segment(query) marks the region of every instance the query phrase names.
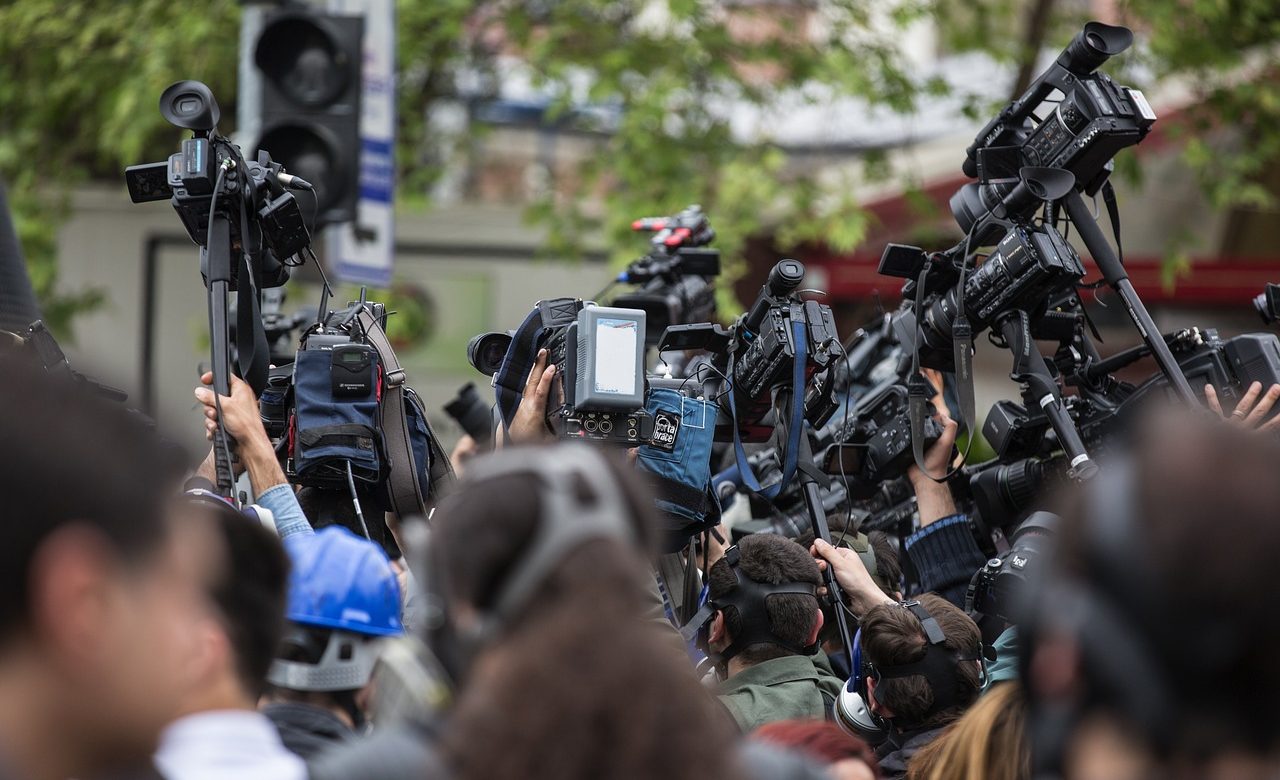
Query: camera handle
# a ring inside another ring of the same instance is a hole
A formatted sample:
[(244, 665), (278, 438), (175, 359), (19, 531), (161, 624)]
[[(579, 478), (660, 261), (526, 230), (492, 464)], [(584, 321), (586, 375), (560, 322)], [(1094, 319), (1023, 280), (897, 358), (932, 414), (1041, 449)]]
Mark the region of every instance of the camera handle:
[(1075, 480), (1084, 481), (1094, 476), (1098, 470), (1096, 463), (1091, 459), (1072, 420), (1063, 405), (1058, 387), (1043, 357), (1037, 349), (1030, 332), (1029, 317), (1025, 311), (1013, 310), (1001, 315), (996, 324), (1013, 356), (1011, 378), (1021, 384), (1024, 402), (1028, 406), (1037, 405), (1042, 409), (1068, 458), (1068, 475)]
[(1122, 263), (1107, 240), (1079, 192), (1073, 190), (1063, 200), (1068, 215), (1108, 285), (1118, 294), (1126, 310), (1173, 389), (1183, 401), (1194, 407), (1200, 405), (1200, 398), (1192, 389), (1175, 358), (1134, 288)]
[[(231, 224), (228, 217), (216, 211), (210, 213), (208, 244), (200, 249), (204, 256), (202, 265), (207, 269), (208, 297), (211, 349), (211, 366), (215, 396), (230, 396), (230, 359), (227, 302), (232, 271)], [(234, 439), (226, 432), (221, 413), (214, 434), (214, 452), (219, 492), (236, 502), (234, 473), (232, 469), (232, 451), (236, 445)]]
[[(831, 544), (831, 535), (823, 503), (821, 489), (824, 482), (829, 484), (829, 479), (817, 469), (809, 436), (802, 431), (798, 447), (798, 464), (797, 476), (800, 481), (814, 537)], [(853, 638), (845, 610), (842, 591), (836, 581), (831, 567), (827, 566), (823, 573), (824, 583), (833, 602), (837, 625), (845, 653), (849, 656), (851, 668), (856, 669), (853, 665)]]

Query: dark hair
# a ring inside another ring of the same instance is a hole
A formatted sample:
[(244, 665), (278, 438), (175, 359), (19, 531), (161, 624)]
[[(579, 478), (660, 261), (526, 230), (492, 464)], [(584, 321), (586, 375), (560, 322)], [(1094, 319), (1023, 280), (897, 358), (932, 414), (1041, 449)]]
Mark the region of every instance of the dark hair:
[(887, 533), (883, 531), (871, 531), (867, 536), (876, 561), (876, 581), (883, 591), (892, 598), (901, 591), (902, 571), (898, 547)]
[(281, 642), (284, 629), (289, 562), (278, 536), (229, 506), (215, 506), (210, 502), (200, 502), (208, 509), (224, 547), (223, 565), (211, 587), (210, 596), (233, 651), (237, 676), (244, 690), (256, 698), (266, 690), (266, 677)]
[[(768, 534), (752, 534), (742, 539), (737, 545), (740, 555), (738, 567), (743, 575), (756, 582), (764, 584), (805, 583), (821, 585), (821, 576), (816, 562), (805, 548), (784, 537)], [(817, 598), (796, 594), (768, 595), (765, 605), (772, 633), (788, 643), (802, 646), (809, 640), (819, 614)], [(727, 561), (721, 558), (708, 571), (709, 596), (712, 600), (724, 597), (736, 587), (737, 580)], [(747, 664), (755, 664), (796, 653), (778, 644), (757, 643), (742, 650), (737, 657)], [(724, 610), (726, 628), (732, 637), (742, 630), (742, 619), (735, 607), (729, 606)]]
[[(443, 575), (443, 585), (450, 597), (482, 610), (492, 609), (517, 562), (528, 548), (540, 523), (542, 485), (533, 474), (513, 473), (496, 478), (462, 483), (464, 487), (443, 498), (434, 516), (428, 568)], [(614, 565), (603, 567), (601, 573), (617, 593), (628, 593), (630, 597), (648, 597), (648, 592), (636, 594), (636, 552), (642, 562), (652, 553), (657, 525), (653, 500), (630, 472), (614, 458), (602, 458), (622, 496), (637, 543), (627, 546), (603, 542), (590, 542), (569, 557), (581, 557), (581, 550), (601, 546)], [(561, 584), (555, 573), (542, 584), (539, 595), (528, 600), (532, 607), (575, 594)], [(531, 459), (555, 457), (555, 447), (522, 447)], [(584, 480), (577, 484), (580, 500), (591, 500), (591, 489)]]
[(858, 760), (867, 765), (877, 777), (879, 769), (874, 750), (863, 740), (846, 733), (838, 726), (828, 721), (798, 719), (773, 722), (760, 727), (750, 734), (752, 739), (792, 749), (824, 765), (832, 764), (845, 760)]
[[(866, 535), (869, 548), (874, 555), (875, 571), (869, 571), (875, 584), (890, 598), (897, 598), (901, 588), (901, 569), (897, 547), (884, 531), (872, 531)], [(824, 622), (818, 638), (828, 650), (844, 648), (835, 605), (831, 600), (824, 600), (821, 604)], [(836, 545), (854, 549), (852, 542), (856, 539), (858, 529), (848, 530), (846, 518), (842, 516), (832, 516), (829, 520), (829, 529), (832, 541)], [(811, 529), (796, 537), (796, 542), (807, 550), (812, 546), (816, 537)]]
[[(1065, 495), (1060, 505), (1063, 520), (1055, 554), (1055, 583), (1069, 582), (1090, 601), (1071, 637), (1066, 637), (1079, 655), (1078, 686), (1087, 705), (1109, 712), (1163, 752), (1200, 759), (1234, 749), (1271, 756), (1280, 744), (1280, 734), (1274, 727), (1275, 702), (1280, 695), (1280, 624), (1270, 614), (1271, 595), (1276, 592), (1276, 562), (1280, 557), (1280, 481), (1276, 477), (1280, 446), (1272, 436), (1247, 431), (1178, 409), (1152, 414), (1137, 427), (1127, 490), (1092, 497), (1086, 488)], [(1166, 696), (1161, 714), (1169, 719), (1158, 734), (1133, 714), (1139, 701), (1148, 707), (1159, 685)], [(1116, 646), (1130, 647), (1128, 658), (1141, 658), (1144, 675), (1141, 689), (1117, 660)], [(1041, 608), (1030, 622), (1056, 624), (1054, 610)], [(1120, 518), (1129, 520), (1129, 540), (1118, 541)], [(1109, 617), (1105, 623), (1090, 617), (1103, 609)], [(1085, 533), (1088, 526), (1107, 528), (1108, 533)], [(1029, 694), (1037, 697), (1036, 678), (1031, 677)], [(1029, 652), (1040, 642), (1032, 630)], [(1119, 518), (1102, 517), (1109, 510)]]
[(370, 540), (380, 545), (389, 558), (395, 560), (401, 557), (401, 552), (394, 536), (386, 524), (384, 507), (364, 486), (357, 485), (357, 493), (365, 522), (363, 526), (356, 513), (350, 492), (344, 489), (339, 490), (309, 486), (302, 486), (297, 493), (298, 504), (316, 531), (335, 524), (344, 527), (357, 536), (366, 537), (365, 526)]
[[(726, 712), (697, 681), (680, 644), (668, 628), (645, 616), (654, 599), (646, 558), (656, 529), (651, 499), (623, 466), (611, 459), (605, 467), (620, 490), (639, 545), (607, 539), (588, 541), (566, 556), (537, 589), (528, 606), (475, 663), (442, 739), (445, 754), (462, 780), (526, 776), (564, 779), (657, 777), (693, 780), (733, 776), (730, 765), (735, 729)], [(541, 521), (541, 483), (531, 475), (514, 473), (481, 481), (464, 482), (438, 508), (429, 552), (452, 596), (483, 610), (491, 608), (517, 561), (526, 552)], [(529, 448), (529, 458), (555, 458), (556, 448)], [(582, 500), (590, 500), (592, 489), (585, 480), (577, 484)]]
[[(976, 661), (958, 661), (956, 679), (961, 694), (958, 703), (935, 713), (933, 691), (927, 679), (920, 675), (877, 680), (875, 697), (893, 711), (895, 724), (903, 729), (928, 728), (944, 725), (958, 718), (979, 693), (981, 675)], [(869, 610), (862, 620), (862, 649), (866, 660), (874, 665), (886, 667), (905, 665), (924, 659), (928, 640), (920, 621), (911, 611), (899, 604), (881, 604)], [(945, 637), (944, 648), (958, 655), (977, 658), (981, 650), (981, 635), (976, 625), (964, 612), (941, 597), (931, 593), (919, 596), (919, 602), (937, 622)]]
[(64, 377), (50, 375), (21, 355), (0, 353), (0, 438), (7, 454), (0, 463), (0, 489), (7, 519), (0, 531), (0, 637), (6, 637), (26, 624), (30, 616), (29, 566), (41, 545), (59, 528), (80, 523), (99, 532), (120, 559), (139, 564), (149, 560), (165, 541), (168, 532), (167, 507), (186, 464), (159, 437), (144, 418), (95, 395), (87, 386)]

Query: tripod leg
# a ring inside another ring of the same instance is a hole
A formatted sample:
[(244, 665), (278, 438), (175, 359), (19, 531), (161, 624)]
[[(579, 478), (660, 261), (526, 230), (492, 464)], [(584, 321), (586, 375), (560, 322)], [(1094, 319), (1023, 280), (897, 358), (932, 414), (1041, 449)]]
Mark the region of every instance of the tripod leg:
[[(230, 396), (230, 361), (227, 301), (231, 271), (230, 222), (223, 214), (211, 214), (210, 240), (204, 257), (207, 276), (211, 350), (211, 370), (213, 374), (213, 388), (216, 394), (222, 396)], [(214, 435), (215, 462), (218, 476), (218, 486), (223, 495), (235, 500), (234, 473), (232, 467), (232, 451), (236, 443), (226, 432), (219, 414), (219, 423)]]
[[(802, 467), (796, 472), (801, 482), (805, 501), (815, 538), (831, 543), (831, 536), (819, 486), (807, 468)], [(824, 583), (833, 602), (837, 625), (845, 653), (849, 656), (850, 668), (853, 668), (853, 637), (845, 611), (843, 594), (835, 578), (831, 567), (827, 566), (823, 573)], [(799, 457), (801, 463), (813, 464), (813, 453), (807, 432), (801, 435)]]
[(1127, 273), (1078, 192), (1072, 191), (1064, 200), (1067, 213), (1108, 284), (1117, 292), (1125, 308), (1174, 390), (1183, 401), (1193, 406), (1199, 406), (1199, 397), (1191, 388), (1180, 367), (1129, 279)]

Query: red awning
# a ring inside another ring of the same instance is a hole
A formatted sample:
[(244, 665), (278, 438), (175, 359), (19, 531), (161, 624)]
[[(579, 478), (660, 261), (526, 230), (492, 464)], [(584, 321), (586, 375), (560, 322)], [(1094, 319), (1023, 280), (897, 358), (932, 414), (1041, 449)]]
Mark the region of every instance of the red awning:
[[(1177, 278), (1172, 288), (1166, 287), (1163, 278), (1163, 262), (1156, 258), (1126, 258), (1126, 268), (1135, 287), (1145, 302), (1180, 305), (1224, 305), (1247, 304), (1264, 289), (1265, 283), (1280, 283), (1280, 257), (1267, 259), (1205, 258), (1194, 260), (1187, 274)], [(887, 300), (897, 299), (903, 280), (879, 275), (877, 271), (879, 256), (861, 252), (850, 255), (837, 255), (818, 248), (798, 256), (813, 271), (825, 274), (825, 288), (834, 300), (861, 300), (877, 295)], [(1091, 272), (1090, 279), (1098, 278), (1095, 265), (1086, 257), (1086, 268)]]

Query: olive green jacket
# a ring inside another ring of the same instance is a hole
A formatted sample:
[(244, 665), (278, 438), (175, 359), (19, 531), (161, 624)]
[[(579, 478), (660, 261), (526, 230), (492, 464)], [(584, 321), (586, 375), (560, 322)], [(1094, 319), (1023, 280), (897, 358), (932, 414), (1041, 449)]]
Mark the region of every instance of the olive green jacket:
[(791, 719), (829, 719), (831, 707), (844, 682), (815, 665), (813, 657), (793, 655), (774, 659), (749, 667), (719, 684), (717, 694), (745, 734), (767, 723)]

